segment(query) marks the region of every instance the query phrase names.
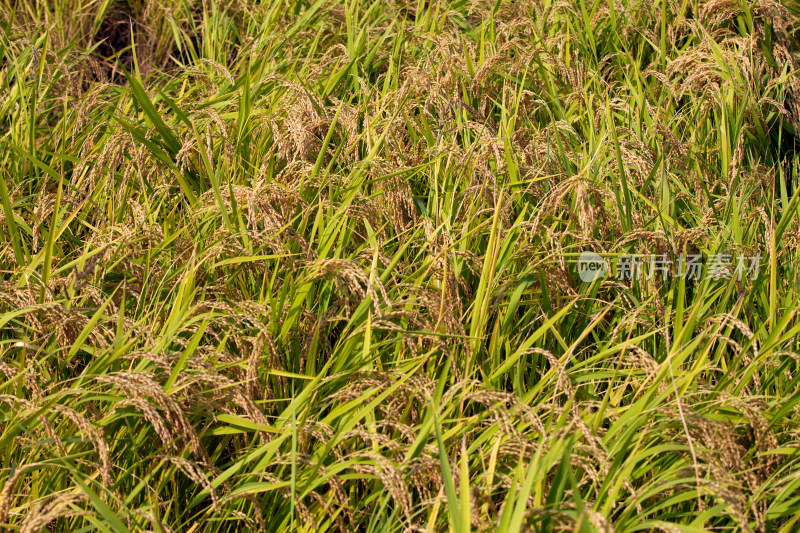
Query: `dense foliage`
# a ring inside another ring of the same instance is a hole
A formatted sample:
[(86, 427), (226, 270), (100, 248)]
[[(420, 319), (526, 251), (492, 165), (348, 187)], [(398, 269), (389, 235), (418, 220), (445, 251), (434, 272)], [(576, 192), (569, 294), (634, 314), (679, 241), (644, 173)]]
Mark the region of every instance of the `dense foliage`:
[[(428, 1), (342, 0), (0, 0), (0, 529), (11, 531), (270, 531), (294, 529), (364, 531), (794, 531), (800, 528), (800, 226), (795, 140), (800, 124), (799, 4), (769, 0), (432, 0)], [(576, 258), (589, 249), (613, 262), (624, 256), (678, 259), (697, 253), (706, 266), (720, 257), (761, 257), (755, 276), (736, 276), (731, 265), (699, 278), (663, 273), (581, 281)]]

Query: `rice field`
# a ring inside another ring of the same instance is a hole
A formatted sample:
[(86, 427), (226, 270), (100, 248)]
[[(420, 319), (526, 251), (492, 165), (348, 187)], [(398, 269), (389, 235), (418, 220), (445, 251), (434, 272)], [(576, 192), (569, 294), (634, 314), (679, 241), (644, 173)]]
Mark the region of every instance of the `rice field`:
[(424, 532), (782, 532), (800, 531), (800, 198), (797, 144), (800, 133), (800, 2), (790, 0), (0, 0), (0, 530), (12, 532), (180, 532), (297, 531)]

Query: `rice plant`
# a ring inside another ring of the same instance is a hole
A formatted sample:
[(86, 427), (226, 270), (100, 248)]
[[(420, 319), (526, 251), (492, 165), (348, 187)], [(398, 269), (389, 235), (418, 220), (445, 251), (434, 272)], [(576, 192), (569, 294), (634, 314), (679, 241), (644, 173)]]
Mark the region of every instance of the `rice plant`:
[[(800, 530), (800, 196), (797, 143), (800, 126), (800, 5), (794, 0), (397, 0), (0, 0), (0, 528), (9, 531), (191, 532), (320, 530), (378, 532), (445, 531), (783, 532)], [(587, 251), (602, 268), (586, 277)]]

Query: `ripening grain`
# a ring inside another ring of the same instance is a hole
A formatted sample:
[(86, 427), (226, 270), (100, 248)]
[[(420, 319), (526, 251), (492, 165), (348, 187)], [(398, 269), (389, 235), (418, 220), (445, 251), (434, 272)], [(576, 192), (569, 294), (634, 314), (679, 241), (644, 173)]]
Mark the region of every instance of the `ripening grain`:
[[(0, 0), (0, 529), (18, 532), (55, 531), (207, 532), (317, 530), (378, 532), (445, 531), (696, 531), (789, 532), (800, 528), (800, 209), (796, 145), (800, 122), (800, 4), (795, 0), (596, 1), (174, 0)], [(615, 265), (632, 257), (648, 263), (638, 276), (609, 275), (584, 283), (576, 262), (587, 249)], [(673, 272), (687, 256), (697, 256), (708, 274), (696, 279)], [(756, 257), (755, 267), (737, 276), (737, 260)], [(669, 268), (658, 273), (652, 255)]]

